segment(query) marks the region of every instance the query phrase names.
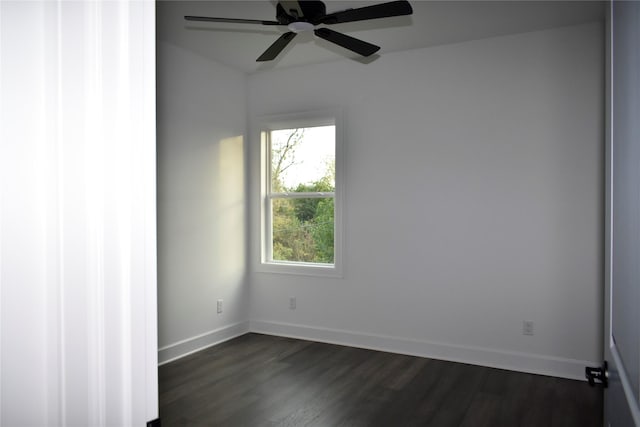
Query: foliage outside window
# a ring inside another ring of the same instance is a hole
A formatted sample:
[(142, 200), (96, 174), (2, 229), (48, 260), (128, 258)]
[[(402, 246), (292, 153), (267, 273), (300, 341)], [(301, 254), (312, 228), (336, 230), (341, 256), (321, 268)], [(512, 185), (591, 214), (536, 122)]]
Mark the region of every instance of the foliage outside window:
[(334, 124), (316, 126), (298, 127), (270, 130), (263, 133), (266, 142), (265, 171), (265, 222), (264, 226), (266, 263), (278, 264), (334, 267), (336, 260), (336, 129)]

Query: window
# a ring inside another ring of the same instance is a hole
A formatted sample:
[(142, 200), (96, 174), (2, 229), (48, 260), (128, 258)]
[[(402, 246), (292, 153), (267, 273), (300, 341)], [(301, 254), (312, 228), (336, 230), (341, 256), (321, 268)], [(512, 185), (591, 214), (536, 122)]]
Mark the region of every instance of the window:
[(335, 115), (314, 115), (269, 119), (262, 125), (261, 136), (263, 149), (262, 160), (262, 247), (262, 265), (268, 271), (310, 274), (339, 274), (340, 254), (340, 218), (341, 202), (340, 179), (339, 133)]

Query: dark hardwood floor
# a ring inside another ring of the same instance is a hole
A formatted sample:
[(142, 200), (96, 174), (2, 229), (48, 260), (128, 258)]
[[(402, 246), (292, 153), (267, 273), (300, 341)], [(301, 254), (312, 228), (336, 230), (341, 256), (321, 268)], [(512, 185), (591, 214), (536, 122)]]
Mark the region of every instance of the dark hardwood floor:
[(414, 426), (492, 426), (540, 426), (585, 427), (602, 425), (602, 391), (583, 382), (361, 349), (257, 334), (248, 334), (160, 367), (160, 416), (163, 427), (180, 426)]

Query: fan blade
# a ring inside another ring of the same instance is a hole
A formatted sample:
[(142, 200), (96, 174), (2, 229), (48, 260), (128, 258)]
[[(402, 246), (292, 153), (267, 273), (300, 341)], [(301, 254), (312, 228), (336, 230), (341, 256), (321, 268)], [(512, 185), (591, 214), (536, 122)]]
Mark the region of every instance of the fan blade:
[(186, 16), (185, 15), (185, 20), (192, 21), (216, 22), (229, 23), (257, 24), (264, 25), (283, 25), (276, 21), (255, 20), (249, 19), (222, 18), (216, 17), (187, 16)]
[(408, 1), (400, 0), (359, 8), (346, 10), (329, 14), (319, 18), (312, 24), (333, 24), (365, 20), (399, 16), (413, 14), (412, 8)]
[(292, 32), (288, 32), (279, 37), (256, 61), (258, 62), (269, 61), (275, 59), (280, 52), (285, 48), (296, 35), (296, 33)]
[(378, 51), (380, 47), (363, 41), (326, 28), (319, 28), (314, 30), (314, 33), (319, 37), (328, 41), (336, 44), (363, 56), (369, 56)]

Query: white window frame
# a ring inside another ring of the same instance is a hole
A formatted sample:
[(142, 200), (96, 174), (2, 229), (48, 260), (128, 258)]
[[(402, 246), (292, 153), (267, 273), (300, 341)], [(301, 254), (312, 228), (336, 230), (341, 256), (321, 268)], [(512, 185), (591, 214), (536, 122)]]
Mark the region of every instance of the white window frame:
[[(261, 272), (336, 277), (342, 277), (343, 227), (344, 178), (343, 167), (344, 163), (343, 136), (343, 119), (340, 109), (327, 110), (272, 116), (263, 116), (259, 118), (257, 131), (260, 143), (260, 190), (259, 194), (260, 218), (259, 223), (260, 247), (257, 271)], [(331, 193), (271, 193), (271, 154), (269, 136), (271, 131), (285, 129), (306, 128), (328, 125), (335, 125), (335, 191)], [(272, 255), (271, 202), (272, 198), (323, 198), (333, 195), (334, 200), (334, 264), (328, 264), (273, 260)]]

